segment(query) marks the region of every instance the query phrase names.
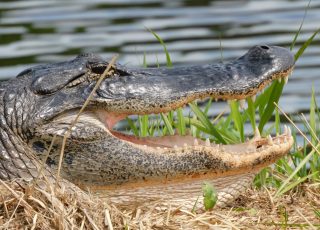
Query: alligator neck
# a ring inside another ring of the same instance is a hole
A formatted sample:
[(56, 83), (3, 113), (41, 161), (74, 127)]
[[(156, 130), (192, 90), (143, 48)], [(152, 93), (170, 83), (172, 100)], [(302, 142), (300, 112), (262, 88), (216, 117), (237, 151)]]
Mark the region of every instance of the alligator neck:
[(36, 176), (38, 172), (36, 165), (36, 160), (32, 156), (33, 154), (31, 149), (24, 143), (22, 139), (18, 136), (8, 127), (3, 111), (1, 111), (0, 120), (0, 179), (6, 180), (16, 178), (18, 177), (28, 181), (32, 180)]

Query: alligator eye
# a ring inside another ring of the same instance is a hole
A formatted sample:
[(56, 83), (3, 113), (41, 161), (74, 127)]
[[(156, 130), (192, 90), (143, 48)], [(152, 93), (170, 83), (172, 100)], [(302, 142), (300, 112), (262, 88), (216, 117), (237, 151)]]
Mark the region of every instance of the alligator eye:
[(263, 46), (260, 46), (260, 48), (267, 50), (269, 49), (269, 47), (265, 45), (261, 45)]
[(91, 68), (92, 72), (96, 73), (97, 74), (102, 74), (106, 68), (106, 65), (98, 65), (96, 66), (92, 66)]

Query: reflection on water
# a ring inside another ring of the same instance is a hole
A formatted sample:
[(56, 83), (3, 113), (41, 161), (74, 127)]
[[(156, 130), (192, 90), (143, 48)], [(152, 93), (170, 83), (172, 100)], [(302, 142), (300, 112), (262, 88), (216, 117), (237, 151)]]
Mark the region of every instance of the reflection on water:
[[(146, 53), (148, 65), (165, 64), (165, 57), (162, 48), (146, 28), (150, 28), (158, 33), (166, 43), (174, 65), (193, 63), (217, 62), (221, 61), (220, 42), (221, 37), (223, 52), (223, 60), (231, 59), (243, 54), (251, 46), (262, 43), (288, 47), (301, 23), (307, 1), (244, 1), (238, 1), (178, 0), (174, 1), (158, 0), (88, 0), (51, 1), (32, 0), (28, 1), (0, 1), (0, 79), (5, 79), (13, 77), (21, 70), (36, 63), (44, 63), (60, 61), (73, 57), (81, 52), (93, 52), (98, 53), (107, 58), (116, 53), (121, 55), (119, 60), (122, 64), (131, 65), (142, 65), (143, 53)], [(319, 90), (320, 82), (320, 42), (314, 42), (299, 61), (294, 73), (284, 91), (284, 95), (281, 99), (281, 104), (288, 113), (306, 110), (309, 105), (311, 85)], [(297, 45), (308, 38), (319, 26), (320, 18), (320, 1), (313, 1), (309, 11), (300, 37)]]

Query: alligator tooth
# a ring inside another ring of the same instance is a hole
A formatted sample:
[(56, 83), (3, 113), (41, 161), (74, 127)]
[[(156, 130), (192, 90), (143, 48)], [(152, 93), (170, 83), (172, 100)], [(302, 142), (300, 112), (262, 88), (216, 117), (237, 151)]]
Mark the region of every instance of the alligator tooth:
[(165, 150), (167, 150), (167, 147), (162, 148)]
[(288, 129), (286, 125), (284, 125), (284, 133), (283, 134), (287, 135), (288, 131)]
[(268, 143), (269, 145), (273, 145), (273, 141), (271, 135), (268, 135), (267, 140), (268, 138)]
[(158, 147), (155, 148), (158, 150), (162, 149), (158, 146)]
[(242, 100), (239, 100), (240, 109), (243, 110), (245, 107), (245, 99), (240, 99)]
[(206, 138), (205, 145), (208, 147), (210, 147), (210, 142), (209, 138)]
[(279, 138), (277, 138), (277, 144), (280, 145), (281, 143)]
[(260, 132), (258, 128), (259, 127), (256, 127), (254, 135), (254, 139), (260, 139), (261, 137)]
[(215, 98), (215, 102), (219, 101), (218, 100), (218, 98)]
[(174, 145), (174, 149), (177, 149), (179, 147), (176, 145)]
[(183, 145), (184, 147), (188, 147), (187, 143), (184, 143)]
[(278, 78), (278, 82), (281, 83), (281, 78)]
[(256, 98), (256, 95), (252, 95), (254, 96), (251, 96), (252, 101), (255, 102)]
[(291, 136), (292, 134), (291, 128), (289, 126), (288, 128), (288, 136)]
[(287, 75), (284, 79), (285, 84), (287, 84), (288, 80), (288, 76)]
[(195, 147), (196, 146), (199, 145), (198, 141), (195, 137), (194, 142)]
[(143, 145), (144, 148), (147, 148), (147, 145)]

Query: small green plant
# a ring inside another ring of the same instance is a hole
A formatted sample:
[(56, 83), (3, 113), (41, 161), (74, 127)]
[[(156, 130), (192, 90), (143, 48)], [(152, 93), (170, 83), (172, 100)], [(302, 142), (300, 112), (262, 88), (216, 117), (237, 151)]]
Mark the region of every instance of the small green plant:
[(281, 226), (283, 229), (287, 229), (288, 225), (288, 218), (289, 220), (288, 215), (288, 211), (287, 213), (286, 207), (282, 206), (281, 208), (280, 206), (280, 214), (282, 218)]
[(213, 185), (207, 182), (205, 182), (202, 187), (203, 197), (203, 201), (205, 209), (205, 210), (209, 210), (213, 208), (215, 206), (218, 199), (217, 193)]

